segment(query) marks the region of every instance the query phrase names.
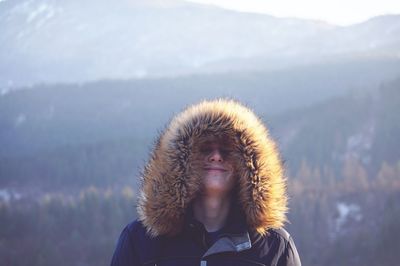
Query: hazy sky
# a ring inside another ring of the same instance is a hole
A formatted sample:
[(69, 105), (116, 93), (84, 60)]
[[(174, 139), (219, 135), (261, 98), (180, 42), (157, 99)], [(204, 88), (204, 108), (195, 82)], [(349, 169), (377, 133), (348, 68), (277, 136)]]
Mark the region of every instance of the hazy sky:
[(329, 1), (317, 0), (234, 0), (189, 0), (195, 2), (213, 4), (232, 9), (244, 11), (259, 12), (281, 17), (293, 17), (314, 19), (321, 20), (335, 24), (342, 25), (347, 25), (364, 21), (371, 17), (384, 14), (400, 14), (400, 0), (331, 0)]

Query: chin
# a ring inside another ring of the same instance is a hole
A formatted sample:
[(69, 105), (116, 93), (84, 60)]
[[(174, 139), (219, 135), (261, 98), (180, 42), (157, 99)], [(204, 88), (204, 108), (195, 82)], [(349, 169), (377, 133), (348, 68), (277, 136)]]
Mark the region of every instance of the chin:
[(225, 193), (230, 191), (232, 186), (228, 183), (224, 182), (206, 182), (204, 185), (204, 191), (208, 192), (219, 193)]

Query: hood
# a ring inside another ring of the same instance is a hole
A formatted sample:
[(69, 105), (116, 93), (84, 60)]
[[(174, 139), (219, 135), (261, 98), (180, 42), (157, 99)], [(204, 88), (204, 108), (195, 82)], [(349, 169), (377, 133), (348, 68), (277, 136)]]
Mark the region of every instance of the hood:
[(201, 175), (195, 170), (194, 161), (196, 146), (207, 136), (229, 137), (232, 141), (233, 148), (237, 161), (237, 190), (236, 200), (246, 217), (247, 227), (264, 235), (269, 228), (281, 228), (286, 220), (287, 205), (286, 180), (283, 175), (282, 163), (274, 141), (270, 137), (267, 129), (260, 119), (248, 108), (235, 101), (219, 99), (211, 101), (205, 101), (189, 107), (174, 117), (158, 138), (153, 151), (141, 177), (142, 184), (138, 200), (138, 212), (139, 218), (151, 236), (170, 235), (177, 235), (184, 227), (185, 213), (201, 187)]

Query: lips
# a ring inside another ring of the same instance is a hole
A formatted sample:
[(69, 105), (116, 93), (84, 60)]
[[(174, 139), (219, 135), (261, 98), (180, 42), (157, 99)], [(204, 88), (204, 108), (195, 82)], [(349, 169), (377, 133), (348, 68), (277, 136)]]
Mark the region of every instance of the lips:
[(223, 168), (219, 167), (205, 167), (204, 169), (207, 171), (219, 171), (226, 172), (227, 170)]

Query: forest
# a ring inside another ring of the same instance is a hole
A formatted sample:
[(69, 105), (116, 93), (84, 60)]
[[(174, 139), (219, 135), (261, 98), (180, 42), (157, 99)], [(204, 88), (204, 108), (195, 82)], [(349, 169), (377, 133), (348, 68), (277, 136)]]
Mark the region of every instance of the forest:
[[(395, 265), (399, 259), (398, 248), (400, 244), (400, 208), (398, 204), (400, 197), (400, 161), (393, 165), (384, 162), (376, 177), (370, 178), (361, 164), (356, 161), (345, 162), (341, 178), (337, 177), (329, 167), (313, 168), (304, 160), (300, 168), (289, 181), (290, 208), (288, 229), (294, 238), (304, 265)], [(28, 265), (80, 265), (108, 265), (120, 232), (126, 224), (136, 218), (135, 201), (136, 194), (129, 185), (118, 189), (105, 189), (90, 187), (82, 190), (75, 195), (67, 195), (59, 193), (50, 193), (37, 200), (25, 199), (14, 199), (0, 204), (0, 256), (3, 265), (17, 266)]]
[[(370, 91), (354, 91), (317, 103), (267, 116), (261, 106), (257, 107), (262, 118), (269, 126), (272, 136), (276, 139), (285, 162), (289, 197), (289, 222), (286, 227), (293, 237), (304, 265), (395, 265), (400, 258), (398, 251), (400, 244), (400, 208), (397, 204), (400, 200), (400, 152), (398, 148), (400, 132), (400, 118), (398, 114), (400, 103), (400, 80), (395, 80)], [(45, 124), (38, 117), (26, 128), (33, 138), (41, 130), (34, 144), (45, 145), (40, 149), (32, 146), (30, 151), (19, 154), (8, 155), (4, 152), (0, 157), (0, 259), (3, 265), (15, 266), (30, 265), (76, 265), (80, 266), (97, 265), (108, 265), (120, 233), (124, 226), (136, 218), (136, 199), (141, 171), (153, 144), (148, 140), (156, 138), (158, 132), (150, 132), (150, 126), (133, 133), (124, 126), (124, 119), (112, 122), (123, 125), (119, 129), (130, 134), (115, 136), (116, 128), (97, 128), (101, 134), (108, 134), (109, 138), (83, 142), (87, 129), (78, 125), (88, 123), (83, 115), (74, 130), (63, 133), (78, 137), (73, 143), (52, 147), (51, 138), (44, 144), (38, 142), (53, 136), (55, 128)], [(2, 137), (7, 137), (8, 132), (5, 126), (10, 120), (3, 115)], [(2, 109), (7, 111), (5, 103), (23, 99), (10, 97), (4, 100)], [(62, 113), (67, 124), (69, 113)], [(96, 128), (97, 124), (89, 124)]]

